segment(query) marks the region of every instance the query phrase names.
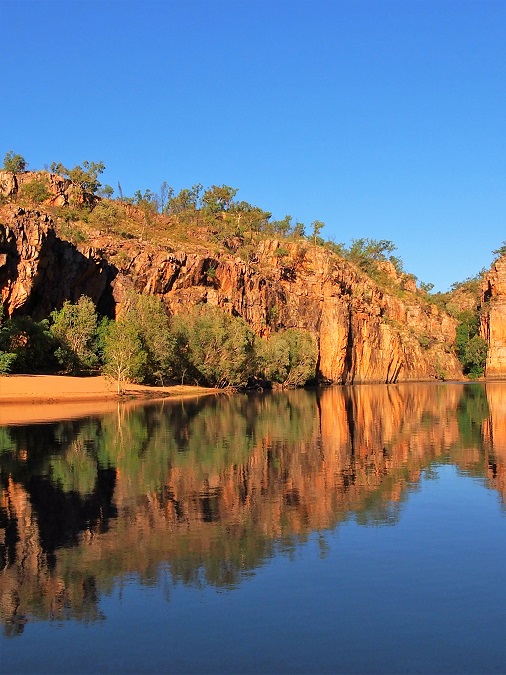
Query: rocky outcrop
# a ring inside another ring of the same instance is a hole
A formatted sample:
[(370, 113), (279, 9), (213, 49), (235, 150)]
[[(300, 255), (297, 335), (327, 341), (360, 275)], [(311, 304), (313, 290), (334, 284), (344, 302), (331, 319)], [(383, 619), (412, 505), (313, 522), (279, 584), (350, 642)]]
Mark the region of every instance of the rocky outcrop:
[(0, 220), (0, 282), (1, 300), (8, 316), (15, 314), (28, 314), (39, 320), (48, 316), (51, 311), (62, 306), (66, 299), (76, 302), (81, 295), (87, 295), (100, 307), (106, 307), (107, 301), (111, 296), (110, 284), (114, 270), (99, 254), (90, 248), (80, 251), (69, 242), (60, 239), (56, 236), (51, 218), (45, 213), (12, 206), (2, 208)]
[(482, 289), (481, 306), (482, 311), (481, 328), (481, 335), (489, 344), (485, 374), (488, 379), (495, 379), (506, 378), (506, 256), (503, 256), (494, 262), (489, 273), (485, 275)]
[(85, 192), (70, 180), (58, 175), (47, 172), (33, 172), (27, 171), (19, 173), (15, 173), (4, 171), (0, 171), (0, 197), (7, 201), (15, 201), (22, 191), (23, 186), (36, 181), (43, 181), (49, 193), (49, 198), (43, 202), (47, 206), (64, 206), (75, 205), (85, 203), (93, 203), (97, 199), (92, 195)]
[(211, 304), (244, 318), (259, 336), (268, 336), (272, 331), (294, 327), (307, 329), (315, 335), (319, 346), (318, 372), (321, 380), (342, 383), (410, 381), (462, 377), (461, 368), (452, 351), (456, 321), (424, 300), (420, 294), (392, 282), (390, 292), (379, 286), (348, 262), (322, 248), (299, 242), (261, 241), (248, 262), (230, 253), (210, 251), (204, 248), (190, 252), (102, 235), (80, 248), (57, 237), (51, 219), (42, 212), (7, 205), (0, 213), (0, 282), (3, 303), (8, 315), (28, 313), (39, 320), (68, 299), (75, 302), (82, 293), (92, 298), (101, 312), (112, 316), (120, 310), (127, 288), (134, 288), (138, 293), (159, 295), (170, 314), (176, 314), (197, 303)]
[[(334, 382), (393, 382), (401, 380), (426, 380), (441, 376), (462, 378), (461, 368), (450, 350), (455, 334), (455, 321), (432, 305), (420, 303), (420, 298), (408, 293), (403, 294), (405, 299), (387, 293), (348, 263), (322, 248), (305, 245), (270, 240), (259, 243), (252, 264), (228, 255), (160, 251), (146, 246), (141, 252), (132, 254), (130, 243), (123, 246), (123, 257), (130, 259), (114, 282), (116, 300), (121, 301), (123, 288), (133, 285), (138, 292), (159, 295), (171, 313), (176, 314), (189, 305), (201, 302), (215, 305), (244, 318), (259, 335), (266, 336), (273, 330), (295, 327), (307, 329), (316, 335), (319, 346), (319, 370), (321, 378)], [(280, 250), (288, 251), (283, 257), (278, 254)]]

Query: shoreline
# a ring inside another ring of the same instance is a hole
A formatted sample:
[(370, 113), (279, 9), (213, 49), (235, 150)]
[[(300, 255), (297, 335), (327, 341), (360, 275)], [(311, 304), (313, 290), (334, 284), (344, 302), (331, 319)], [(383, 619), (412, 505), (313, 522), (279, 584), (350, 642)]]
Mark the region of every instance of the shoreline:
[(218, 389), (187, 385), (174, 385), (161, 387), (133, 384), (128, 384), (124, 392), (118, 395), (116, 383), (102, 376), (80, 377), (49, 375), (9, 375), (0, 377), (0, 426), (83, 416), (115, 409), (121, 404), (131, 407), (152, 401), (185, 399), (218, 394)]

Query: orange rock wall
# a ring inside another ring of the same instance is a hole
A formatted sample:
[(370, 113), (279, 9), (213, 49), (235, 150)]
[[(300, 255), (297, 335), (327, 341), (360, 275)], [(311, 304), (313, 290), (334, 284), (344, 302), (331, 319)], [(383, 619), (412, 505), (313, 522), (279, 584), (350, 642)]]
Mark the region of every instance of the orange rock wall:
[(494, 379), (506, 378), (506, 256), (503, 256), (493, 264), (489, 273), (485, 276), (482, 292), (482, 306), (484, 310), (481, 325), (481, 334), (487, 341), (489, 345), (485, 373), (487, 378)]
[[(68, 299), (74, 302), (83, 294), (92, 298), (101, 312), (112, 316), (120, 310), (128, 287), (138, 292), (160, 296), (170, 314), (176, 314), (197, 303), (207, 303), (243, 317), (259, 336), (268, 336), (272, 331), (295, 327), (307, 329), (315, 335), (319, 346), (318, 376), (322, 380), (339, 383), (418, 381), (439, 378), (462, 379), (461, 367), (452, 351), (456, 321), (424, 300), (421, 295), (394, 286), (389, 293), (347, 262), (323, 248), (304, 243), (282, 243), (288, 254), (277, 255), (281, 243), (274, 240), (261, 241), (250, 263), (225, 252), (211, 254), (205, 247), (195, 252), (171, 251), (164, 247), (97, 234), (96, 239), (79, 248), (56, 237), (50, 217), (42, 212), (7, 205), (0, 212), (0, 287), (6, 314), (29, 313), (39, 320)], [(112, 262), (119, 253), (123, 262), (120, 270)]]

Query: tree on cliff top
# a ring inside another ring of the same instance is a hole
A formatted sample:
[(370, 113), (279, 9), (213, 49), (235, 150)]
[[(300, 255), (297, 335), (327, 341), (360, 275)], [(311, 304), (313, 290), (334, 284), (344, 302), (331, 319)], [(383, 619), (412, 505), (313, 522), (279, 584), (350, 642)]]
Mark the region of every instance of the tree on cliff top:
[(492, 251), (492, 253), (495, 257), (496, 260), (506, 254), (506, 241), (504, 241), (501, 246), (497, 249)]
[(28, 164), (24, 158), (20, 155), (15, 153), (11, 150), (4, 156), (3, 170), (9, 172), (14, 173), (18, 173), (26, 170)]
[(53, 162), (50, 166), (50, 171), (70, 180), (74, 184), (80, 188), (83, 192), (87, 192), (96, 195), (102, 186), (97, 177), (105, 171), (105, 166), (103, 162), (92, 162), (84, 161), (82, 165), (77, 165), (70, 169), (66, 167), (61, 163)]

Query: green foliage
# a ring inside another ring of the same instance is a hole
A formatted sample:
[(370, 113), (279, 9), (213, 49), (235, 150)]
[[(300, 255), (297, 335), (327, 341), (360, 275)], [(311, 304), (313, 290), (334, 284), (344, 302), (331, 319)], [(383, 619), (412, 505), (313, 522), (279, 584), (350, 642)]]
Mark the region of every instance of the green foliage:
[(392, 283), (382, 272), (381, 268), (377, 263), (386, 262), (390, 262), (394, 267), (396, 271), (399, 275), (403, 273), (403, 262), (398, 256), (394, 256), (392, 252), (396, 250), (396, 246), (390, 240), (377, 240), (365, 238), (352, 239), (352, 243), (350, 248), (343, 251), (344, 257), (350, 260), (359, 266), (363, 271), (374, 279), (379, 283)]
[(418, 335), (418, 340), (420, 345), (423, 349), (427, 349), (431, 346), (432, 342), (431, 338), (425, 334), (422, 334)]
[(183, 381), (184, 379), (212, 386), (222, 387), (233, 386), (238, 387), (246, 385), (254, 370), (254, 335), (244, 320), (230, 315), (217, 308), (208, 306), (198, 306), (173, 318), (171, 328), (174, 339), (172, 358), (172, 368), (174, 375)]
[(65, 221), (59, 225), (57, 230), (59, 238), (65, 239), (77, 246), (87, 240), (87, 236), (83, 229), (76, 224), (75, 222), (71, 221)]
[(177, 195), (173, 195), (168, 198), (165, 212), (169, 215), (187, 215), (195, 214), (199, 207), (200, 203), (200, 193), (204, 187), (200, 184), (196, 184), (190, 189), (182, 189)]
[(258, 342), (257, 348), (260, 372), (264, 379), (281, 384), (286, 387), (293, 386), (302, 386), (315, 377), (318, 354), (318, 347), (315, 339), (308, 331), (301, 329), (288, 329), (282, 332), (274, 333), (269, 339)]
[(219, 186), (213, 185), (203, 193), (202, 200), (202, 206), (205, 211), (214, 214), (229, 211), (232, 207), (234, 198), (239, 190), (225, 185)]
[(120, 224), (123, 219), (124, 215), (120, 207), (113, 202), (107, 201), (100, 201), (93, 209), (89, 217), (89, 222), (97, 227), (105, 229), (108, 233), (111, 229), (114, 230)]
[(478, 377), (483, 374), (486, 362), (488, 346), (487, 342), (479, 336), (479, 317), (474, 313), (470, 311), (464, 311), (459, 316), (460, 324), (457, 326), (455, 346), (457, 355), (463, 367), (464, 374), (474, 377)]
[(11, 150), (4, 155), (3, 170), (8, 172), (15, 173), (24, 172), (27, 168), (28, 164), (24, 158), (20, 155), (15, 153)]
[(342, 243), (337, 243), (331, 240), (325, 241), (325, 247), (333, 253), (341, 257), (345, 257), (346, 253), (346, 246)]
[(107, 199), (111, 199), (114, 193), (114, 189), (110, 185), (106, 185), (102, 187), (101, 187), (99, 191), (100, 196), (101, 196)]
[(109, 324), (107, 333), (104, 337), (103, 357), (104, 363), (103, 373), (117, 381), (117, 392), (121, 393), (127, 381), (142, 381), (148, 357), (147, 353), (143, 346), (142, 340), (137, 327), (125, 316)]
[(323, 228), (325, 225), (322, 221), (316, 220), (311, 223), (313, 243), (316, 245), (317, 244), (318, 236), (320, 232)]
[(170, 332), (168, 319), (161, 301), (157, 296), (137, 295), (131, 295), (128, 300), (128, 307), (122, 320), (128, 321), (138, 334), (146, 357), (144, 368), (142, 372), (143, 381), (152, 383), (157, 382), (163, 385), (165, 376), (169, 373), (174, 345), (174, 338)]
[(299, 238), (304, 238), (305, 236), (305, 227), (304, 223), (296, 222), (292, 229), (291, 236), (296, 239)]
[(451, 291), (461, 290), (470, 293), (478, 300), (480, 293), (480, 289), (484, 274), (486, 270), (484, 268), (474, 276), (466, 278), (464, 281), (456, 282), (451, 285)]
[(4, 357), (4, 364), (9, 367), (12, 373), (26, 373), (53, 372), (56, 367), (56, 361), (54, 355), (54, 351), (57, 345), (49, 329), (49, 323), (46, 319), (38, 323), (30, 317), (16, 317), (5, 322), (0, 331), (0, 351), (11, 356)]
[(97, 324), (93, 345), (93, 351), (96, 355), (100, 365), (103, 366), (104, 362), (104, 356), (106, 340), (112, 320), (107, 317), (102, 317)]
[(21, 199), (26, 201), (33, 205), (38, 205), (51, 197), (47, 181), (45, 178), (38, 178), (23, 184), (20, 189), (20, 195)]
[(506, 255), (506, 241), (504, 241), (501, 246), (497, 249), (492, 251), (492, 253), (496, 258), (496, 259), (502, 256)]
[(10, 347), (9, 332), (6, 326), (3, 325), (3, 318), (4, 312), (2, 303), (0, 303), (0, 375), (8, 374), (16, 358), (16, 354), (10, 351)]
[(159, 205), (158, 197), (155, 193), (148, 189), (146, 189), (143, 194), (140, 190), (136, 191), (133, 198), (132, 203), (145, 211), (150, 211), (148, 212), (154, 213), (158, 211)]
[(50, 329), (52, 334), (59, 344), (55, 354), (59, 362), (67, 372), (75, 374), (88, 370), (97, 364), (97, 358), (93, 350), (94, 342), (96, 337), (97, 317), (93, 301), (86, 296), (81, 296), (75, 305), (66, 300), (61, 310), (56, 310), (51, 313), (52, 324)]
[(0, 375), (4, 375), (10, 372), (13, 365), (16, 359), (16, 354), (4, 351), (0, 349)]
[(94, 162), (84, 161), (82, 165), (77, 165), (72, 168), (67, 168), (61, 163), (53, 162), (50, 167), (51, 172), (58, 174), (69, 180), (83, 191), (91, 194), (96, 195), (102, 187), (101, 183), (99, 182), (98, 177), (105, 170), (105, 166), (103, 162)]
[(472, 378), (480, 377), (484, 372), (488, 350), (488, 342), (478, 335), (474, 335), (469, 341), (464, 352), (464, 372), (470, 374), (468, 375)]

